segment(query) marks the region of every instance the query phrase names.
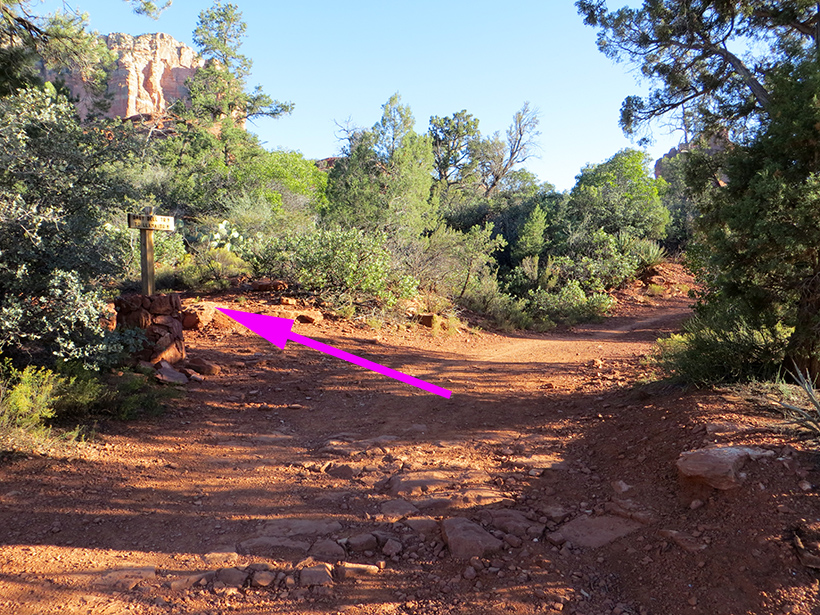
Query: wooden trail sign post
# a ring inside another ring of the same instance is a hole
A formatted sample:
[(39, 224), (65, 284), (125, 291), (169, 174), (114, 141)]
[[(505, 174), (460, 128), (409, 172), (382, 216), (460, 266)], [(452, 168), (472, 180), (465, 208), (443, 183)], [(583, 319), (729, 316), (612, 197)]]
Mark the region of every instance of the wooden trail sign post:
[(145, 207), (142, 214), (128, 214), (128, 227), (140, 230), (141, 268), (142, 295), (153, 295), (155, 291), (154, 280), (155, 275), (154, 262), (154, 249), (153, 234), (154, 230), (174, 232), (174, 217), (153, 215), (153, 207)]

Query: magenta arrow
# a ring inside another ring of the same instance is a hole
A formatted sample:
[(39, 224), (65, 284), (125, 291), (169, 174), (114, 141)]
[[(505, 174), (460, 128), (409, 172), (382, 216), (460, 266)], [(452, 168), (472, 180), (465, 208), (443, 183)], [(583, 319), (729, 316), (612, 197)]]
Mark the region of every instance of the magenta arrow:
[(221, 312), (258, 335), (283, 349), (289, 339), (313, 349), (352, 363), (432, 393), (450, 399), (451, 391), (349, 353), (293, 332), (292, 328), (294, 320), (221, 308), (216, 308)]

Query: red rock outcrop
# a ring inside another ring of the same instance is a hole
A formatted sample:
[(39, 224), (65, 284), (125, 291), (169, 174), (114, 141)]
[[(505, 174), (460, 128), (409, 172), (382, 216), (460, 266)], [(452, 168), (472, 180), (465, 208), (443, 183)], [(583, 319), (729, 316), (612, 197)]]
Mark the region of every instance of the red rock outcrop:
[[(116, 65), (109, 75), (107, 90), (111, 105), (104, 114), (109, 117), (129, 118), (135, 116), (145, 116), (160, 117), (176, 100), (188, 98), (188, 90), (185, 83), (204, 63), (194, 50), (164, 33), (145, 34), (136, 37), (121, 33), (113, 33), (102, 37), (108, 47), (117, 54)], [(93, 101), (84, 88), (78, 75), (62, 73), (60, 77), (78, 100), (79, 115), (84, 118), (92, 108)], [(49, 81), (55, 80), (59, 76), (53, 72), (44, 72), (44, 78)]]
[(189, 97), (185, 83), (202, 65), (202, 61), (193, 49), (177, 41), (172, 37), (164, 33), (147, 34), (136, 37), (115, 32), (105, 37), (107, 46), (118, 54), (117, 68), (109, 75), (108, 92), (114, 96), (108, 114), (112, 117), (129, 117), (140, 114), (161, 115), (174, 101)]

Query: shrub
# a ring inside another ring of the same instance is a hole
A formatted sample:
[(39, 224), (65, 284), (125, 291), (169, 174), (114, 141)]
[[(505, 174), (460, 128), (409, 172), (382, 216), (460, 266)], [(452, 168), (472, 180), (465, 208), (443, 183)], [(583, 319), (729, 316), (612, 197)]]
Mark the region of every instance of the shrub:
[(797, 368), (795, 379), (798, 385), (804, 392), (809, 402), (809, 408), (800, 407), (781, 401), (780, 404), (783, 408), (784, 417), (787, 423), (800, 427), (808, 431), (816, 437), (820, 435), (820, 399), (818, 399), (816, 390), (808, 373), (804, 374)]
[(418, 284), (416, 280), (399, 272), (394, 265), (393, 256), (387, 246), (387, 235), (380, 232), (366, 233), (357, 229), (332, 229), (291, 237), (270, 239), (246, 244), (242, 252), (257, 276), (283, 277), (297, 283), (307, 290), (321, 292), (326, 299), (338, 305), (349, 304), (361, 300), (376, 300), (390, 307), (400, 298), (414, 296)]
[(7, 363), (0, 378), (0, 428), (6, 430), (13, 429), (34, 430), (45, 429), (47, 421), (55, 416), (54, 406), (56, 399), (56, 391), (64, 381), (50, 370), (31, 365), (18, 372)]
[(593, 293), (587, 296), (578, 280), (571, 280), (553, 292), (540, 289), (529, 292), (529, 311), (537, 320), (548, 321), (553, 321), (566, 324), (574, 324), (581, 321), (598, 319), (604, 316), (614, 303), (614, 299), (603, 293)]
[(513, 297), (501, 291), (496, 278), (489, 276), (485, 276), (480, 279), (477, 284), (471, 287), (460, 300), (460, 304), (466, 308), (485, 315), (491, 319), (495, 324), (505, 330), (520, 329), (526, 329), (533, 325), (533, 320), (526, 310), (526, 300)]
[(629, 241), (628, 236), (623, 233), (616, 237), (600, 229), (590, 233), (572, 233), (560, 254), (550, 258), (549, 265), (562, 285), (574, 279), (587, 291), (600, 292), (618, 287), (635, 276), (637, 269), (637, 257), (630, 249), (638, 242)]
[(111, 166), (116, 160), (127, 160), (137, 144), (125, 126), (80, 123), (73, 105), (50, 86), (25, 91), (0, 99), (0, 271), (0, 351), (50, 360), (57, 357), (101, 364), (101, 355), (110, 355), (112, 339), (98, 325), (106, 305), (98, 289), (121, 273), (118, 247), (105, 227), (130, 189)]
[(630, 252), (635, 258), (637, 262), (637, 269), (638, 275), (651, 268), (667, 261), (668, 256), (665, 249), (661, 245), (654, 241), (646, 239), (639, 239), (634, 242), (630, 248)]
[(775, 377), (784, 358), (786, 342), (790, 332), (780, 326), (754, 328), (740, 317), (731, 322), (724, 318), (696, 317), (684, 325), (683, 332), (657, 342), (655, 358), (666, 373), (697, 385), (707, 385), (723, 382), (765, 380)]
[(487, 276), (494, 276), (493, 255), (505, 245), (504, 239), (499, 235), (495, 235), (492, 223), (481, 226), (476, 226), (463, 233), (442, 225), (430, 233), (414, 241), (405, 241), (395, 247), (395, 254), (400, 257), (399, 266), (418, 280), (421, 289), (444, 296), (455, 301), (464, 296), (473, 285), (479, 283), (480, 279)]

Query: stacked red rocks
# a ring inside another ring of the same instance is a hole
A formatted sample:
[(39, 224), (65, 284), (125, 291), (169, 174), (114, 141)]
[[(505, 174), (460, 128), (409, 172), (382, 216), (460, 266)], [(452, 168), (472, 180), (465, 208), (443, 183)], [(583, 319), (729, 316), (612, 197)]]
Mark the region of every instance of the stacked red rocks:
[(115, 301), (117, 313), (117, 328), (139, 328), (144, 330), (150, 345), (138, 356), (155, 364), (163, 360), (172, 364), (185, 360), (185, 351), (183, 339), (182, 308), (179, 295), (173, 294), (158, 294), (147, 296), (135, 294), (122, 296)]

